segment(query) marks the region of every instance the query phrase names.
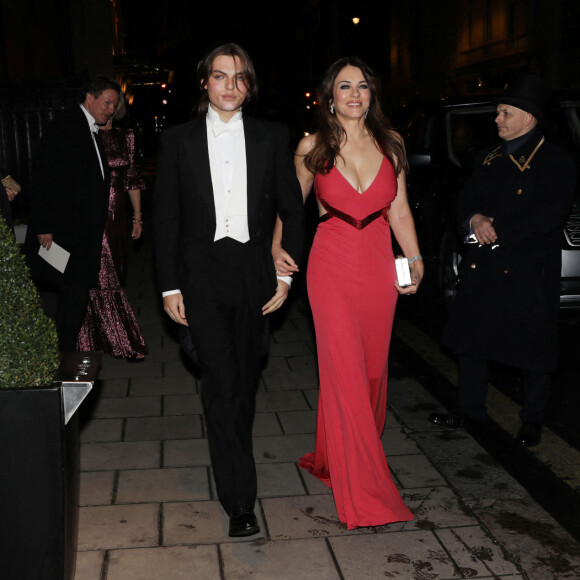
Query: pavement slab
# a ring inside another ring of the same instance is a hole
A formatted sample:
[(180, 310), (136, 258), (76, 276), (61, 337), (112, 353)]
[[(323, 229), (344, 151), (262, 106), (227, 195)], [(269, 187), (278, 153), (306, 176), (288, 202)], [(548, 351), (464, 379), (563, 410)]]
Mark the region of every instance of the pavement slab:
[(265, 464), (257, 464), (258, 486), (258, 498), (304, 495), (306, 490), (298, 471), (300, 469), (297, 465), (290, 463), (283, 463)]
[(167, 578), (173, 580), (214, 580), (219, 578), (219, 561), (216, 546), (206, 545), (190, 546), (146, 548), (127, 550), (112, 550), (109, 554), (107, 580), (158, 580)]
[(101, 576), (105, 551), (79, 551), (76, 556), (76, 573), (75, 578), (78, 580), (101, 580)]
[(131, 397), (145, 396), (174, 395), (197, 395), (197, 387), (195, 378), (190, 375), (179, 379), (171, 377), (155, 378), (156, 379), (144, 378), (132, 379), (129, 392)]
[(287, 368), (280, 371), (274, 371), (263, 374), (263, 380), (268, 391), (307, 389), (316, 389), (318, 386), (318, 376), (311, 373), (299, 373), (291, 372)]
[(477, 578), (491, 576), (515, 575), (519, 572), (513, 560), (506, 558), (506, 554), (501, 548), (498, 543), (493, 541), (479, 525), (445, 529), (435, 531), (440, 542), (444, 545), (464, 576)]
[(94, 505), (109, 505), (112, 503), (114, 490), (115, 478), (116, 473), (113, 471), (92, 471), (80, 473), (79, 496), (79, 505), (83, 506)]
[(305, 410), (309, 409), (307, 403), (300, 390), (292, 391), (287, 390), (285, 391), (263, 392), (258, 392), (256, 398), (256, 411), (259, 412), (286, 411)]
[[(442, 528), (477, 525), (478, 521), (474, 514), (463, 504), (459, 496), (449, 487), (442, 486), (422, 489), (405, 490), (401, 492), (402, 498), (413, 514), (415, 519), (401, 524), (402, 530), (411, 528), (432, 530)], [(376, 531), (381, 532), (382, 526), (378, 526)]]
[(422, 452), (419, 448), (414, 438), (403, 429), (395, 427), (396, 428), (388, 428), (384, 430), (381, 440), (387, 458), (397, 455), (404, 455), (421, 454)]
[(389, 465), (394, 474), (403, 487), (408, 488), (417, 488), (435, 485), (445, 485), (445, 480), (425, 455), (419, 454), (413, 454), (411, 455), (395, 455), (388, 458)]
[(327, 544), (322, 538), (317, 540), (298, 540), (290, 542), (280, 541), (272, 541), (266, 542), (257, 540), (250, 543), (227, 544), (220, 547), (224, 564), (224, 580), (295, 580), (299, 579), (336, 580), (341, 579)]
[(176, 467), (201, 465), (210, 466), (210, 461), (209, 448), (207, 439), (187, 439), (185, 440), (168, 440), (163, 442), (163, 447), (164, 451), (163, 458), (163, 467)]
[(263, 499), (262, 503), (268, 524), (270, 536), (274, 540), (285, 540), (301, 538), (327, 537), (337, 535), (365, 534), (373, 533), (372, 528), (358, 528), (354, 530), (348, 530), (346, 525), (339, 520), (332, 495), (294, 496), (296, 497)]
[(329, 540), (345, 580), (376, 580), (380, 578), (393, 578), (409, 580), (421, 580), (461, 578), (456, 566), (433, 533), (429, 531), (418, 530), (387, 534), (331, 538)]
[(497, 539), (525, 571), (531, 580), (577, 580), (580, 576), (580, 543), (576, 542), (555, 520), (534, 502), (529, 499), (525, 500), (499, 500), (485, 508), (474, 508), (475, 513)]
[(126, 397), (128, 392), (130, 378), (120, 379), (112, 379), (102, 380), (99, 373), (99, 378), (95, 383), (89, 397), (97, 397), (101, 398), (116, 397)]
[(177, 468), (142, 470), (125, 470), (120, 473), (116, 498), (116, 503), (145, 503), (175, 501), (210, 500), (208, 470), (204, 467), (191, 467), (189, 468)]
[(283, 431), (285, 435), (309, 433), (315, 433), (316, 429), (316, 411), (309, 409), (310, 410), (294, 411), (286, 411), (278, 412), (277, 414), (281, 423)]
[(306, 453), (314, 449), (315, 438), (314, 434), (299, 434), (295, 435), (276, 436), (260, 437), (254, 437), (254, 456), (256, 463), (279, 462), (296, 462)]
[(440, 429), (439, 431), (413, 434), (415, 439), (428, 455), (437, 468), (447, 480), (452, 481), (454, 486), (466, 500), (470, 498), (487, 499), (516, 499), (528, 497), (528, 492), (495, 460), (469, 435), (463, 431), (449, 431)]
[(159, 504), (136, 504), (133, 505), (97, 506), (83, 507), (79, 508), (79, 523), (78, 550), (99, 550), (115, 548), (129, 548), (159, 545)]
[(117, 398), (100, 398), (95, 405), (92, 411), (92, 418), (98, 418), (138, 417), (147, 416), (159, 416), (161, 412), (161, 397), (151, 397)]
[(280, 422), (276, 413), (272, 412), (259, 412), (255, 414), (253, 426), (253, 436), (259, 436), (282, 435), (283, 431)]
[(125, 435), (125, 441), (142, 441), (176, 439), (188, 439), (202, 436), (202, 424), (201, 415), (184, 415), (180, 416), (158, 417), (128, 418)]
[(123, 419), (119, 418), (117, 419), (97, 419), (84, 422), (80, 430), (80, 442), (83, 443), (97, 442), (120, 441), (122, 436), (123, 423)]
[(196, 394), (189, 394), (187, 395), (165, 395), (163, 398), (163, 413), (165, 416), (178, 415), (200, 415), (203, 413), (203, 409), (200, 395)]
[(80, 471), (97, 471), (123, 469), (141, 469), (159, 467), (161, 442), (156, 441), (132, 442), (94, 443), (81, 445), (80, 454)]

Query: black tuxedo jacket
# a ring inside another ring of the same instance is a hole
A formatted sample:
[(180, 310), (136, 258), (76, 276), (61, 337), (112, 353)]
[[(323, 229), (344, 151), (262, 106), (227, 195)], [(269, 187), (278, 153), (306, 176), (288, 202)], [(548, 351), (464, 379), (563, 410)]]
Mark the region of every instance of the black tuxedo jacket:
[[(153, 221), (158, 282), (162, 291), (186, 288), (192, 277), (198, 274), (196, 267), (196, 253), (214, 242), (216, 219), (208, 149), (206, 119), (204, 114), (190, 122), (168, 129), (161, 137), (156, 174)], [(261, 283), (263, 296), (269, 300), (277, 285), (270, 249), (276, 214), (283, 220), (283, 246), (298, 263), (301, 257), (304, 234), (304, 211), (300, 187), (296, 175), (289, 146), (289, 134), (287, 128), (281, 124), (253, 119), (243, 115), (247, 168), (247, 197), (250, 244), (260, 247), (261, 274), (267, 282)]]
[[(102, 240), (108, 210), (110, 178), (106, 154), (103, 148), (100, 149), (104, 172), (103, 176), (87, 119), (80, 107), (76, 107), (60, 114), (48, 125), (37, 152), (33, 170), (31, 214), (27, 232), (26, 249), (33, 276), (36, 280), (49, 280), (85, 285), (97, 284), (101, 258)], [(39, 245), (36, 235), (52, 233), (55, 242), (71, 253), (64, 276), (37, 256)]]

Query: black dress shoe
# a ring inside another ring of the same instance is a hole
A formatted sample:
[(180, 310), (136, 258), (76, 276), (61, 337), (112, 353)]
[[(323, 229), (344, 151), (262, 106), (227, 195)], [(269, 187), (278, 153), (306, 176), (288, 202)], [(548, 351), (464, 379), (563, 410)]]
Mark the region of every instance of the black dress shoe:
[(530, 447), (538, 445), (541, 441), (542, 431), (542, 426), (540, 423), (529, 421), (525, 421), (521, 427), (516, 438), (519, 445), (526, 447)]
[(447, 429), (461, 429), (466, 427), (467, 421), (467, 417), (460, 413), (432, 413), (429, 417), (429, 421), (439, 426), (443, 427)]
[(229, 537), (241, 537), (253, 535), (259, 533), (260, 529), (255, 515), (253, 511), (247, 511), (249, 512), (237, 513), (233, 513), (230, 515), (229, 530)]
[(472, 433), (476, 433), (484, 427), (484, 423), (472, 419), (460, 412), (453, 412), (451, 413), (432, 413), (429, 417), (429, 421), (444, 428), (451, 430), (464, 429)]

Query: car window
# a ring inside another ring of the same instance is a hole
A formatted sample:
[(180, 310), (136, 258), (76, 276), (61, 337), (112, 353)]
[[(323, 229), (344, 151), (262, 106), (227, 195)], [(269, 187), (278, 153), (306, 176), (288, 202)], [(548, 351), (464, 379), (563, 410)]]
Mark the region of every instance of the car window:
[(440, 133), (436, 115), (426, 113), (422, 111), (416, 114), (409, 123), (404, 134), (407, 151), (411, 154), (432, 154), (436, 148), (435, 144)]
[(567, 149), (577, 158), (580, 153), (580, 104), (568, 103), (563, 103), (558, 107), (550, 112), (546, 126), (544, 131), (548, 139), (559, 144)]
[(465, 110), (455, 109), (448, 112), (446, 118), (447, 152), (450, 160), (456, 165), (464, 169), (469, 169), (474, 162), (477, 152), (483, 148), (491, 145), (498, 140), (497, 131), (494, 121), (496, 115), (494, 107), (485, 107), (485, 108)]
[[(568, 150), (575, 160), (579, 172), (580, 174), (580, 103), (572, 101), (566, 101), (558, 104), (550, 113), (544, 128), (544, 132), (548, 140), (558, 144)], [(580, 179), (576, 185), (575, 198), (577, 204), (580, 203)]]

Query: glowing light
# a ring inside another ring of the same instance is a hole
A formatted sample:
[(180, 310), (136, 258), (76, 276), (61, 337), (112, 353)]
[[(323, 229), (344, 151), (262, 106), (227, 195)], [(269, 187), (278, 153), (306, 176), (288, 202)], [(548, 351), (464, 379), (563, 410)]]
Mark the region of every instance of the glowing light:
[(306, 136), (310, 135), (310, 133), (306, 131), (302, 134), (304, 134), (304, 136)]
[(307, 98), (311, 96), (311, 93), (310, 92), (306, 92), (305, 95)]
[(360, 22), (360, 18), (356, 17), (352, 18), (352, 21), (354, 25), (356, 25)]

